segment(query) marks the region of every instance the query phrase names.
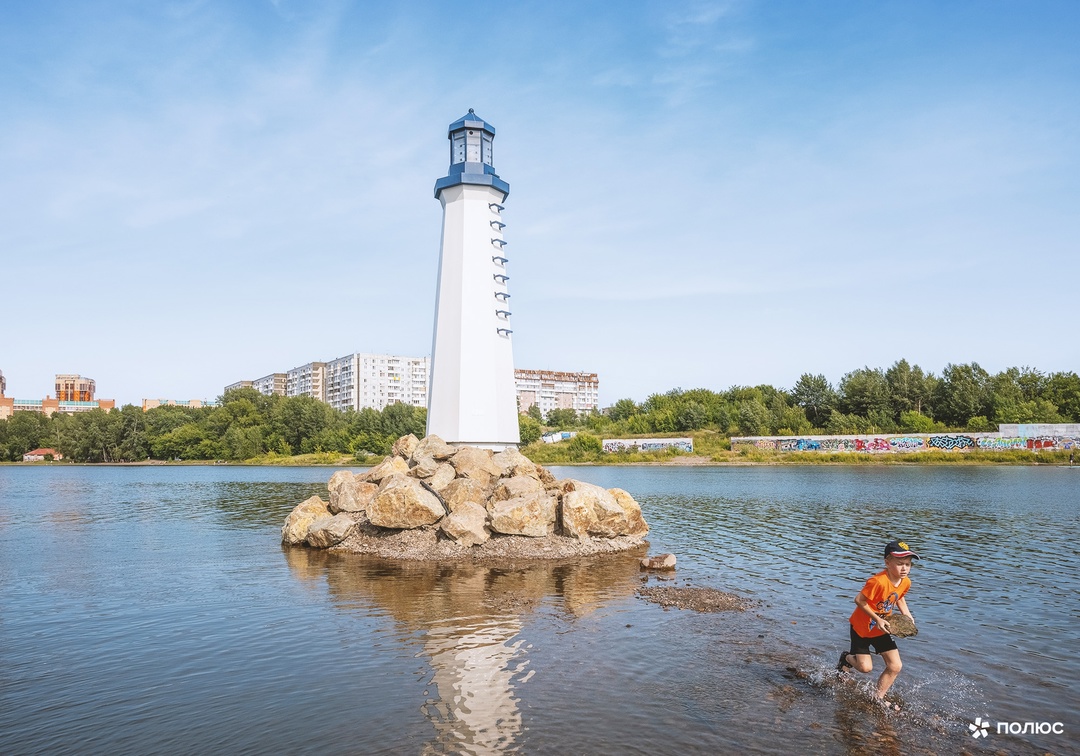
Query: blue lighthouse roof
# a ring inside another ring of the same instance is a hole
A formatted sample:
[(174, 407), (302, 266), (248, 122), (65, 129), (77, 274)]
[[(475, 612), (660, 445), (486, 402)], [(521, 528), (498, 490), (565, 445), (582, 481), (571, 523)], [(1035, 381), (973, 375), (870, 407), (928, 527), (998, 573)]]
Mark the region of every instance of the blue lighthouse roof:
[(448, 134), (463, 128), (475, 128), (484, 130), (493, 135), (495, 134), (495, 128), (491, 125), (475, 114), (474, 110), (471, 107), (466, 115), (451, 124), (448, 128)]

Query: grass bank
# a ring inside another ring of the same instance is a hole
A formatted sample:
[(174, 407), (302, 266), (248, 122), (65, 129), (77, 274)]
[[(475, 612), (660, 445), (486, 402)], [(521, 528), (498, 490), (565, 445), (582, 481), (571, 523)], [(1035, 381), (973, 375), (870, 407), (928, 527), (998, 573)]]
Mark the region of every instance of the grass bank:
[(783, 452), (744, 447), (733, 451), (729, 439), (713, 431), (700, 431), (687, 434), (668, 434), (674, 437), (692, 437), (694, 441), (694, 454), (673, 450), (650, 452), (622, 451), (614, 453), (588, 450), (565, 441), (554, 444), (539, 442), (523, 447), (522, 452), (533, 461), (545, 465), (597, 464), (601, 465), (642, 464), (827, 465), (1069, 465), (1070, 450), (1014, 450), (992, 451), (978, 449), (959, 451), (934, 450), (896, 453), (832, 452)]

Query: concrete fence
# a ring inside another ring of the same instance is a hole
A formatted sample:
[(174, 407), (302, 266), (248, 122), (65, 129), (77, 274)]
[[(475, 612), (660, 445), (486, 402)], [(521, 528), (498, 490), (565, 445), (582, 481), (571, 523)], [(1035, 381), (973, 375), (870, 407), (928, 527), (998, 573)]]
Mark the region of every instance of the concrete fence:
[(732, 449), (747, 448), (784, 452), (808, 451), (825, 452), (903, 453), (929, 450), (954, 451), (966, 451), (976, 449), (992, 451), (1017, 450), (1073, 450), (1080, 444), (1080, 427), (1070, 423), (1064, 430), (1068, 431), (1075, 427), (1078, 432), (1068, 433), (1045, 433), (1037, 435), (1004, 435), (1000, 432), (973, 433), (889, 434), (827, 436), (823, 435), (731, 437)]

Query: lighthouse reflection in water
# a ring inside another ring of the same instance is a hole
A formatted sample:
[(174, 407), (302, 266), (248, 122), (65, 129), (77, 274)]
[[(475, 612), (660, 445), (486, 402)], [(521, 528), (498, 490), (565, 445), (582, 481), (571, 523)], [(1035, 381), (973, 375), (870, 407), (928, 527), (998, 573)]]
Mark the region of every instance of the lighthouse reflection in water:
[[(327, 582), (333, 602), (340, 608), (387, 615), (415, 642), (415, 655), (428, 663), (422, 711), (435, 730), (434, 737), (424, 745), (425, 752), (493, 754), (520, 747), (523, 733), (522, 693), (536, 672), (529, 658), (534, 649), (528, 630), (530, 615), (547, 610), (569, 620), (587, 615), (610, 599), (631, 596), (640, 583), (639, 552), (568, 562), (531, 562), (501, 565), (390, 562), (359, 555), (337, 554), (292, 548), (284, 553), (295, 574), (309, 581)], [(538, 635), (551, 641), (549, 631)]]

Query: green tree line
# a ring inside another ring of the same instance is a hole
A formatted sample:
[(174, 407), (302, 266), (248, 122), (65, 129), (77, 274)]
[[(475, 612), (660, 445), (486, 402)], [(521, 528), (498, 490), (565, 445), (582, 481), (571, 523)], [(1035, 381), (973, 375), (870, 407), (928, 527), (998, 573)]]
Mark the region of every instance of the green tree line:
[(542, 417), (535, 406), (529, 409), (529, 418), (522, 421), (523, 442), (526, 428), (538, 438), (544, 425), (559, 430), (583, 430), (606, 436), (668, 434), (710, 429), (728, 436), (884, 433), (995, 430), (1000, 423), (1035, 423), (1080, 422), (1080, 379), (1075, 372), (1044, 373), (1032, 368), (1010, 368), (992, 375), (976, 363), (947, 365), (939, 376), (901, 359), (887, 369), (865, 367), (849, 372), (835, 386), (823, 375), (803, 374), (791, 389), (779, 389), (769, 385), (731, 387), (725, 391), (675, 389), (648, 397), (643, 403), (623, 398), (606, 411), (580, 416), (572, 410), (554, 409)]
[[(771, 435), (879, 433), (994, 430), (999, 423), (1080, 422), (1080, 379), (1075, 372), (1044, 373), (1031, 368), (1008, 368), (993, 376), (976, 363), (947, 365), (939, 377), (901, 359), (887, 369), (865, 367), (846, 373), (834, 387), (823, 375), (803, 374), (792, 389), (734, 386), (724, 391), (676, 389), (649, 397), (642, 403), (622, 398), (606, 411), (579, 415), (571, 409), (555, 409), (543, 416), (535, 405), (519, 418), (523, 445), (537, 441), (546, 429), (583, 430), (596, 437), (675, 434), (708, 429), (724, 435)], [(398, 403), (383, 409), (340, 412), (313, 398), (266, 396), (250, 388), (226, 392), (213, 407), (160, 406), (145, 412), (133, 405), (69, 415), (20, 412), (0, 423), (0, 460), (18, 461), (32, 448), (53, 447), (71, 461), (108, 462), (147, 460), (245, 460), (269, 454), (284, 456), (322, 452), (348, 453), (360, 458), (388, 453), (394, 440), (410, 432), (420, 438), (425, 432), (426, 410)], [(583, 435), (579, 445), (595, 440)]]
[(145, 411), (131, 404), (108, 412), (98, 409), (73, 415), (55, 414), (50, 417), (34, 412), (18, 412), (0, 424), (0, 460), (19, 461), (25, 452), (41, 447), (57, 449), (68, 460), (82, 462), (115, 462), (147, 460), (245, 460), (268, 454), (287, 456), (330, 451), (362, 457), (388, 454), (395, 439), (410, 433), (423, 437), (426, 423), (426, 409), (396, 403), (380, 411), (369, 409), (341, 412), (311, 397), (266, 396), (253, 389), (245, 388), (226, 392), (215, 406), (196, 408), (177, 406), (161, 406)]

